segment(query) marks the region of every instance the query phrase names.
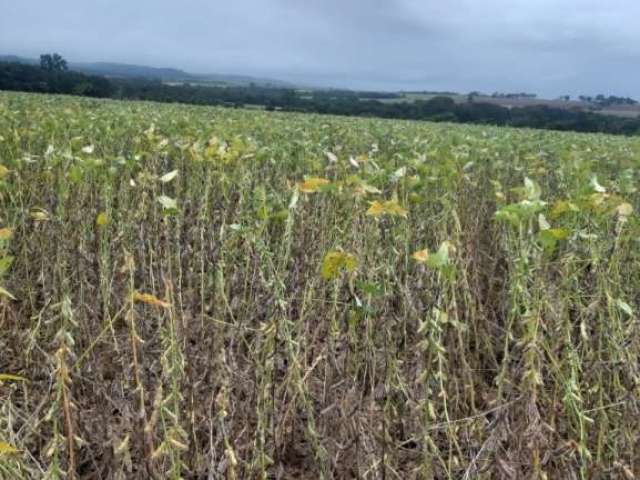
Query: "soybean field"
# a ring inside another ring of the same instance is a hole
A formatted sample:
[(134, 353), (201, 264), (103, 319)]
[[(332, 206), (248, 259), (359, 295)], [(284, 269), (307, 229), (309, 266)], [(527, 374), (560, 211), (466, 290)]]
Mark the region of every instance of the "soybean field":
[(0, 478), (7, 479), (630, 479), (640, 478), (640, 172), (640, 138), (174, 105), (0, 92)]

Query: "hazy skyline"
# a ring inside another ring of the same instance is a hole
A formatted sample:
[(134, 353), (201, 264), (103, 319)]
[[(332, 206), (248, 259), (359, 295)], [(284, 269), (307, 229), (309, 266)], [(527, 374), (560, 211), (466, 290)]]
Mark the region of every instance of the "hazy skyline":
[(0, 54), (14, 54), (34, 57), (43, 52), (57, 51), (70, 61), (106, 61), (178, 68), (197, 73), (226, 73), (264, 76), (306, 84), (365, 89), (381, 89), (530, 92), (548, 96), (604, 93), (640, 98), (640, 29), (636, 28), (640, 17), (640, 2), (629, 0), (540, 0), (532, 1), (516, 0), (450, 0), (446, 2), (411, 0), (304, 0), (236, 0), (233, 4), (200, 0), (169, 2), (160, 0), (28, 1), (4, 2), (0, 19)]

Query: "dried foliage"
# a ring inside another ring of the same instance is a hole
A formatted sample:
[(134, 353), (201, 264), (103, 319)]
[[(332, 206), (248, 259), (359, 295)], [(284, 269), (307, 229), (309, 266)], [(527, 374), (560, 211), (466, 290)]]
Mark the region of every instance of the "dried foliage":
[(629, 138), (233, 110), (0, 93), (0, 479), (390, 478), (463, 479), (630, 479), (640, 477), (640, 324), (640, 231), (639, 220), (640, 140)]

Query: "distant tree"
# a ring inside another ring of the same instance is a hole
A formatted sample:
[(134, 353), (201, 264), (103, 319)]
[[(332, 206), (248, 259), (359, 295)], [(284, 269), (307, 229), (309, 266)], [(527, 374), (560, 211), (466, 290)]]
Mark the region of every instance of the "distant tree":
[(68, 66), (66, 60), (62, 56), (57, 53), (51, 54), (44, 54), (40, 55), (40, 66), (43, 70), (50, 71), (68, 71)]
[(52, 56), (49, 54), (41, 54), (40, 57), (40, 65), (41, 69), (48, 71), (52, 71), (53, 69), (53, 65)]
[(56, 53), (54, 53), (52, 59), (53, 57), (53, 62), (54, 70), (57, 71), (67, 71), (68, 69), (68, 65), (66, 60), (60, 55)]

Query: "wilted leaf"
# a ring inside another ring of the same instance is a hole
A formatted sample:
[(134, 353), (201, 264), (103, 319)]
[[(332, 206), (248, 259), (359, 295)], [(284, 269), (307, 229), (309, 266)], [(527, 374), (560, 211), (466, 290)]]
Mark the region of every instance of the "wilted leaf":
[(134, 301), (144, 303), (149, 305), (156, 306), (164, 308), (170, 308), (171, 304), (170, 303), (160, 299), (155, 296), (151, 294), (138, 292), (136, 291), (133, 295)]
[(172, 180), (176, 178), (179, 172), (178, 170), (174, 170), (170, 172), (165, 174), (166, 175), (161, 176), (159, 180), (163, 183), (167, 183), (172, 181)]
[(320, 191), (321, 187), (329, 185), (330, 181), (326, 179), (318, 177), (312, 177), (301, 183), (298, 186), (299, 191), (305, 193), (314, 193)]
[(429, 256), (429, 254), (428, 249), (425, 249), (417, 251), (416, 252), (412, 254), (412, 258), (419, 262), (420, 263), (424, 263), (428, 260)]
[(299, 199), (299, 193), (297, 189), (294, 189), (292, 196), (289, 202), (288, 208), (291, 210), (295, 209)]
[(373, 186), (367, 184), (363, 182), (357, 187), (361, 192), (369, 194), (378, 194), (382, 192), (377, 188)]
[(599, 183), (596, 176), (595, 176), (591, 178), (590, 184), (594, 191), (598, 193), (604, 193), (606, 192), (606, 188), (599, 184)]
[(551, 227), (546, 218), (541, 212), (538, 216), (538, 222), (540, 230), (549, 230)]
[(633, 308), (626, 302), (620, 299), (616, 299), (616, 306), (625, 313), (630, 316), (633, 316)]
[(357, 267), (357, 260), (354, 255), (339, 251), (331, 251), (325, 255), (322, 265), (321, 274), (324, 279), (329, 280), (335, 278), (343, 270), (350, 272), (354, 271)]
[(325, 151), (325, 156), (326, 154), (327, 160), (331, 163), (337, 163), (338, 161), (338, 160), (337, 156), (333, 153), (329, 151)]
[(0, 165), (0, 179), (2, 179), (7, 176), (10, 172), (10, 171), (6, 166), (2, 165)]
[(160, 195), (162, 196), (157, 197), (157, 200), (162, 206), (165, 210), (177, 210), (177, 201), (165, 195)]
[(87, 146), (86, 146), (81, 149), (83, 153), (87, 154), (91, 154), (93, 153), (95, 149), (94, 145), (89, 145)]
[(531, 201), (540, 200), (541, 190), (538, 184), (534, 181), (527, 177), (525, 177), (524, 182), (524, 186), (526, 194), (526, 199)]
[(14, 296), (8, 291), (4, 288), (5, 287), (0, 286), (0, 297), (5, 297), (15, 301), (16, 300), (17, 300), (15, 296)]
[(398, 169), (391, 175), (391, 181), (396, 182), (398, 181), (405, 176), (406, 176), (407, 171), (407, 167), (402, 167)]

